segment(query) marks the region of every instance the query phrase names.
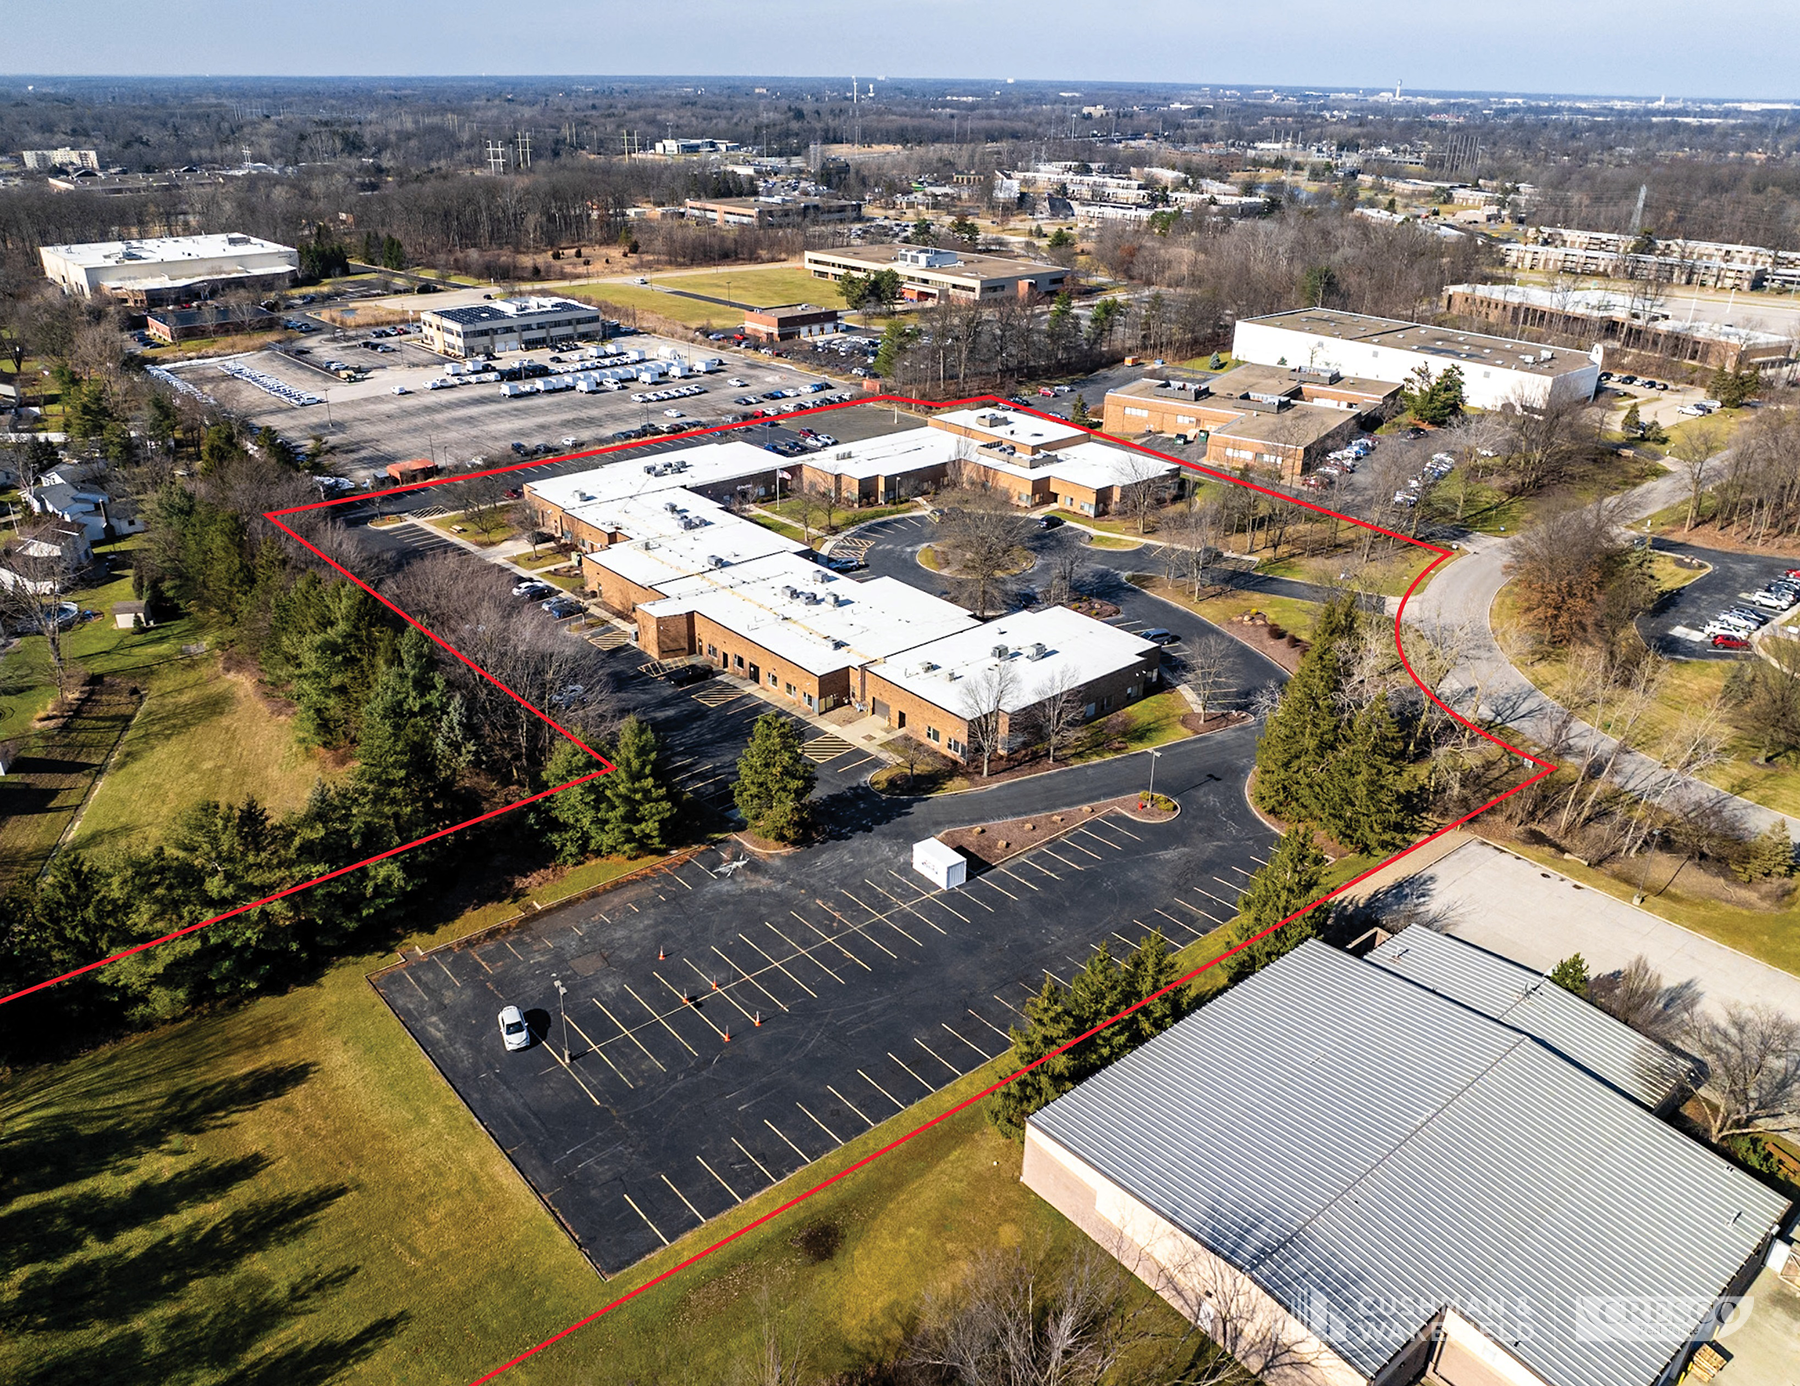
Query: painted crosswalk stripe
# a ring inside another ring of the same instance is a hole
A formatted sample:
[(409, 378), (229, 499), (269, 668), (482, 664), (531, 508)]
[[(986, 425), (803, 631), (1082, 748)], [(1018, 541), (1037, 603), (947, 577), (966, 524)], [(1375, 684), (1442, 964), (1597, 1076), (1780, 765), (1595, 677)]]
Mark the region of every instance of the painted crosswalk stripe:
[(824, 764), (856, 749), (855, 745), (843, 737), (833, 734), (825, 733), (802, 744), (801, 751), (809, 759), (819, 764)]

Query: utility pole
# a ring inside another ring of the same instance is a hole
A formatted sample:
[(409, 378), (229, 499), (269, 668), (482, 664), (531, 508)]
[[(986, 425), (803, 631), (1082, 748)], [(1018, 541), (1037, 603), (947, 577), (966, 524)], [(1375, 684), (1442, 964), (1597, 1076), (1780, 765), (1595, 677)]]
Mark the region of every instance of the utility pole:
[(487, 158), (490, 174), (497, 175), (504, 173), (506, 162), (506, 150), (504, 144), (489, 138), (486, 142)]
[(531, 166), (530, 131), (522, 131), (517, 133), (516, 140), (517, 156), (515, 160), (515, 166), (526, 170)]

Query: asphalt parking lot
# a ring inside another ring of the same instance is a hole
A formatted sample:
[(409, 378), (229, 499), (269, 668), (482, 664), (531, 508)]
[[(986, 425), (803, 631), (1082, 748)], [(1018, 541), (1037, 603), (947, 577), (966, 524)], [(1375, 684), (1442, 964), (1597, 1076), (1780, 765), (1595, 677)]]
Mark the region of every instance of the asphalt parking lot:
[[(1182, 804), (1181, 817), (1159, 826), (1111, 816), (1079, 820), (1068, 834), (944, 894), (910, 871), (910, 842), (956, 825), (1069, 807), (1141, 788), (1149, 761), (1136, 755), (937, 800), (884, 800), (863, 786), (841, 790), (832, 842), (730, 871), (712, 847), (589, 901), (548, 911), (498, 937), (418, 958), (379, 975), (376, 986), (474, 1112), (605, 1272), (615, 1272), (906, 1107), (1008, 1047), (1007, 1029), (1048, 972), (1065, 982), (1101, 942), (1121, 953), (1154, 928), (1181, 945), (1222, 924), (1273, 840), (1242, 798), (1256, 731), (1248, 726), (1164, 747), (1156, 784)], [(522, 1007), (537, 1041), (525, 1052), (504, 1051), (495, 1016), (508, 1003)]]
[(1661, 538), (1654, 541), (1656, 551), (1708, 563), (1712, 570), (1674, 592), (1653, 611), (1638, 617), (1638, 631), (1653, 650), (1667, 658), (1698, 659), (1738, 659), (1751, 657), (1748, 652), (1714, 649), (1700, 631), (1715, 615), (1731, 605), (1751, 605), (1744, 598), (1795, 564), (1784, 559), (1706, 549)]
[[(300, 408), (220, 372), (211, 361), (175, 366), (176, 373), (255, 426), (270, 426), (300, 444), (316, 433), (333, 444), (332, 463), (340, 473), (359, 481), (393, 462), (428, 457), (459, 468), (478, 456), (492, 466), (517, 460), (509, 447), (513, 440), (566, 452), (559, 439), (573, 437), (588, 448), (607, 443), (615, 432), (665, 420), (664, 407), (681, 407), (689, 422), (703, 426), (744, 410), (731, 402), (736, 396), (827, 381), (839, 392), (852, 387), (813, 370), (708, 343), (674, 342), (642, 334), (614, 340), (654, 356), (661, 347), (672, 344), (687, 356), (714, 355), (727, 360), (721, 371), (699, 378), (707, 393), (668, 405), (633, 403), (629, 391), (586, 394), (574, 391), (506, 399), (497, 384), (464, 385), (451, 390), (427, 391), (427, 381), (442, 377), (444, 361), (408, 338), (386, 340), (398, 350), (382, 355), (355, 346), (366, 334), (348, 334), (341, 340), (316, 332), (305, 343), (312, 355), (299, 359), (284, 351), (265, 350), (234, 359), (300, 389), (323, 395), (328, 403)], [(371, 379), (353, 384), (337, 382), (315, 364), (330, 355), (371, 371)], [(750, 383), (741, 389), (725, 383), (734, 376)], [(549, 351), (533, 351), (524, 356), (547, 360)], [(404, 385), (410, 393), (394, 396), (393, 386)]]

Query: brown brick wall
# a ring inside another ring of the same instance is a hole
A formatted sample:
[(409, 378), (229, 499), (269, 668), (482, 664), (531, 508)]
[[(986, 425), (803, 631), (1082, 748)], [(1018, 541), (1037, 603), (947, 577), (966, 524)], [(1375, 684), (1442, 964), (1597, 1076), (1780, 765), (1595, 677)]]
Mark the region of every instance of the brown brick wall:
[[(805, 696), (809, 695), (815, 700), (808, 710), (823, 711), (850, 700), (852, 671), (848, 666), (819, 675), (798, 667), (770, 651), (734, 633), (704, 615), (694, 615), (690, 648), (723, 670), (743, 678), (750, 678), (749, 665), (756, 665), (758, 686), (765, 692), (790, 697), (798, 705), (806, 709)], [(791, 684), (794, 690), (791, 695), (786, 691)], [(772, 686), (769, 681), (771, 674), (776, 678)]]

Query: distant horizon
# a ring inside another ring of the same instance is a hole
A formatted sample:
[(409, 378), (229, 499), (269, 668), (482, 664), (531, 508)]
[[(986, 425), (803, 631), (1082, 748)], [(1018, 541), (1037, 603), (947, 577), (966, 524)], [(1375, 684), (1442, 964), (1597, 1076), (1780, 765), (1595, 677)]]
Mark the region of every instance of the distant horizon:
[[(271, 72), (111, 73), (0, 72), (0, 87), (35, 84), (128, 82), (132, 83), (257, 82), (384, 84), (491, 82), (501, 84), (607, 83), (663, 85), (674, 83), (752, 84), (778, 81), (810, 84), (849, 83), (850, 73), (717, 73), (445, 72), (289, 73)], [(854, 74), (860, 85), (891, 86), (906, 84), (986, 86), (1001, 94), (1008, 88), (1068, 87), (1080, 83), (1096, 89), (1155, 90), (1177, 95), (1231, 91), (1246, 97), (1257, 91), (1376, 101), (1396, 85), (1216, 80), (1202, 81), (1077, 77), (936, 76), (913, 74), (870, 76)], [(1800, 91), (1784, 97), (1739, 94), (1555, 90), (1413, 86), (1401, 84), (1401, 100), (1569, 102), (1622, 102), (1647, 105), (1755, 106), (1773, 110), (1800, 109)]]
[[(1514, 0), (1509, 6), (1423, 14), (1407, 0), (1365, 0), (1355, 7), (1318, 0), (1267, 0), (1251, 24), (1227, 24), (1190, 0), (1122, 0), (1101, 16), (1076, 0), (912, 0), (905, 8), (844, 7), (825, 0), (687, 0), (677, 13), (642, 7), (598, 7), (589, 0), (539, 0), (526, 18), (437, 0), (389, 0), (382, 7), (318, 0), (303, 13), (254, 0), (65, 0), (55, 7), (33, 7), (10, 19), (4, 31), (19, 62), (13, 79), (153, 79), (207, 56), (185, 80), (722, 80), (827, 80), (836, 68), (869, 79), (928, 49), (941, 71), (905, 81), (1048, 82), (1379, 91), (1416, 76), (1418, 90), (1440, 95), (1503, 93), (1531, 98), (1800, 102), (1800, 35), (1791, 0), (1717, 0), (1699, 17), (1678, 0), (1594, 0), (1574, 11), (1561, 0)], [(1073, 50), (1081, 54), (1084, 76), (1056, 75)], [(1501, 72), (1525, 79), (1496, 85)]]

